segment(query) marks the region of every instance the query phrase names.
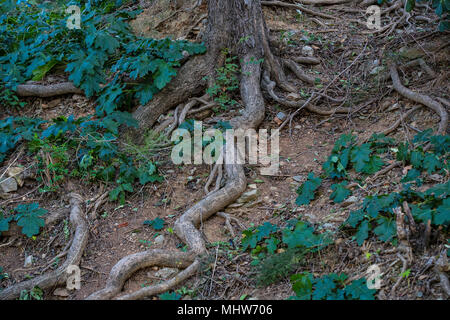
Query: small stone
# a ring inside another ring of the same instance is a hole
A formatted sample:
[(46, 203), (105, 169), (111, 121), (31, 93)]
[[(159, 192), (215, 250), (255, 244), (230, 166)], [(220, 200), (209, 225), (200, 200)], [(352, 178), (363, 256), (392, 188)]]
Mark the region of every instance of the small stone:
[(33, 264), (33, 256), (29, 255), (31, 256), (27, 256), (25, 260), (24, 267), (27, 268), (32, 266)]
[(283, 121), (284, 120), (285, 120), (287, 116), (286, 114), (282, 112), (278, 112), (276, 116), (278, 118)]
[(375, 75), (379, 73), (385, 69), (384, 66), (378, 66), (374, 68), (373, 68), (370, 73), (370, 75)]
[(310, 57), (314, 55), (314, 49), (312, 47), (308, 46), (303, 46), (302, 51), (301, 50), (302, 54), (303, 55), (308, 56)]
[(256, 184), (250, 184), (247, 186), (251, 189), (257, 189), (257, 188)]
[(161, 269), (155, 273), (155, 276), (164, 279), (166, 279), (176, 274), (179, 270), (175, 268), (163, 268)]
[(63, 297), (68, 297), (70, 294), (66, 288), (57, 288), (53, 293), (54, 296)]
[(255, 200), (258, 196), (258, 191), (257, 189), (253, 189), (249, 191), (248, 191), (241, 195), (241, 197), (236, 201), (239, 203), (246, 203)]
[(164, 235), (160, 235), (158, 236), (154, 239), (154, 243), (157, 244), (163, 244), (165, 240), (165, 239)]
[(9, 177), (0, 181), (0, 191), (4, 192), (2, 193), (7, 193), (17, 191), (18, 187), (17, 183), (15, 179), (11, 177)]
[(301, 176), (294, 176), (292, 177), (294, 181), (296, 181), (300, 183), (303, 181), (303, 177)]
[(355, 196), (351, 196), (345, 200), (341, 204), (342, 207), (345, 207), (357, 202), (358, 200), (359, 199)]
[(23, 173), (24, 169), (23, 167), (10, 167), (7, 172), (9, 177), (13, 177), (16, 181), (20, 187), (22, 187), (24, 182), (23, 180), (23, 176), (22, 171)]
[(293, 101), (297, 101), (301, 99), (301, 96), (299, 94), (295, 93), (290, 93), (287, 95), (287, 99)]

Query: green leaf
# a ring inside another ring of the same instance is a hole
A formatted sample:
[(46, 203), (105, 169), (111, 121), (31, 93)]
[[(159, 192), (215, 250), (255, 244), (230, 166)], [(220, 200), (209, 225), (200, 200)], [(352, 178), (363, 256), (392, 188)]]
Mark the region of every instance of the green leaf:
[(369, 289), (367, 286), (367, 280), (364, 278), (352, 281), (349, 285), (345, 287), (345, 293), (348, 298), (348, 299), (359, 300), (375, 300), (374, 294), (376, 293), (376, 289)]
[(342, 202), (352, 194), (352, 192), (348, 189), (344, 187), (348, 185), (348, 183), (349, 182), (345, 181), (339, 184), (334, 184), (330, 187), (333, 191), (330, 197), (335, 203), (340, 203)]
[(368, 238), (369, 224), (370, 223), (366, 220), (363, 220), (359, 227), (357, 232), (355, 236), (356, 236), (356, 240), (358, 244), (359, 245), (361, 246), (363, 244), (364, 240)]
[(165, 221), (162, 219), (158, 217), (153, 220), (147, 220), (142, 224), (150, 226), (154, 229), (158, 231), (163, 229), (164, 227)]
[(307, 181), (300, 186), (297, 191), (298, 196), (296, 199), (296, 204), (299, 205), (303, 205), (308, 204), (313, 200), (315, 196), (314, 194), (315, 192), (319, 187), (322, 181), (322, 179), (318, 177), (315, 177), (313, 172), (310, 172)]
[(450, 223), (450, 198), (446, 198), (445, 200), (444, 198), (442, 205), (441, 205), (437, 208), (436, 213), (434, 219), (434, 224), (439, 225), (449, 225)]
[(160, 300), (179, 300), (181, 299), (181, 295), (180, 295), (175, 292), (170, 292), (172, 293), (166, 292), (164, 293), (159, 295)]
[(390, 241), (396, 236), (397, 232), (396, 225), (396, 221), (393, 219), (388, 218), (384, 217), (380, 217), (377, 221), (378, 225), (374, 230), (374, 233), (379, 236), (377, 237), (382, 241), (386, 242)]
[(431, 174), (437, 170), (435, 169), (441, 168), (442, 166), (441, 162), (437, 156), (433, 153), (427, 152), (423, 161), (423, 168), (430, 174)]
[(40, 228), (45, 226), (45, 221), (42, 217), (47, 213), (47, 210), (40, 208), (39, 207), (38, 203), (32, 203), (30, 204), (21, 204), (16, 207), (15, 210), (18, 213), (14, 216), (14, 220), (17, 221), (17, 225), (22, 227), (22, 233), (26, 235), (26, 236), (30, 238), (35, 235), (39, 234)]
[(371, 150), (370, 149), (370, 144), (366, 143), (359, 146), (355, 146), (352, 151), (351, 154), (351, 160), (354, 165), (356, 171), (358, 172), (362, 172), (367, 162), (368, 164), (368, 161), (369, 163)]

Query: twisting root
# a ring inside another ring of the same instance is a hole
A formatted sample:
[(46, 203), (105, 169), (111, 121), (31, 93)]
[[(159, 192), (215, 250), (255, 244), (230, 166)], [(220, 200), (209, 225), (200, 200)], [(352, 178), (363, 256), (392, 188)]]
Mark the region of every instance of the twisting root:
[(68, 276), (67, 269), (70, 265), (79, 265), (82, 255), (87, 243), (89, 232), (87, 223), (84, 219), (81, 207), (83, 200), (81, 196), (74, 193), (69, 194), (71, 207), (70, 218), (70, 222), (75, 230), (75, 234), (72, 240), (72, 244), (68, 251), (66, 260), (59, 268), (54, 271), (35, 278), (30, 280), (25, 281), (9, 287), (0, 292), (0, 300), (9, 300), (19, 297), (21, 292), (24, 290), (30, 290), (37, 286), (43, 290), (60, 285), (65, 284)]
[(261, 5), (272, 6), (277, 6), (291, 8), (299, 10), (303, 12), (305, 12), (312, 15), (318, 16), (329, 19), (337, 19), (334, 16), (319, 12), (314, 11), (298, 4), (284, 3), (286, 2), (278, 1), (261, 1)]
[(309, 84), (314, 85), (315, 81), (315, 77), (312, 76), (308, 74), (298, 65), (293, 61), (289, 59), (284, 59), (283, 62), (299, 79)]
[(40, 97), (49, 97), (66, 94), (84, 94), (83, 90), (76, 87), (73, 83), (69, 82), (62, 82), (64, 83), (50, 84), (46, 85), (34, 84), (26, 84), (18, 85), (16, 91), (17, 95), (23, 97), (33, 96)]
[(209, 187), (217, 173), (219, 165), (220, 166), (222, 165), (220, 164), (216, 162), (216, 163), (211, 171), (207, 181), (205, 184), (204, 188), (205, 194), (209, 194)]
[(306, 100), (291, 101), (280, 97), (275, 94), (274, 89), (276, 84), (272, 81), (266, 76), (265, 76), (262, 83), (263, 87), (267, 92), (272, 99), (278, 103), (287, 107), (294, 108), (304, 108), (311, 112), (313, 112), (322, 115), (346, 114), (352, 111), (349, 108), (339, 107), (333, 110), (323, 110), (318, 108), (310, 103), (306, 104)]
[(231, 224), (231, 221), (233, 221), (243, 230), (247, 228), (236, 218), (229, 215), (224, 212), (218, 212), (217, 215), (225, 219), (225, 223), (230, 233), (233, 238), (235, 237), (235, 233), (233, 228)]
[(415, 106), (402, 115), (400, 117), (392, 126), (379, 133), (379, 134), (383, 134), (386, 135), (392, 132), (398, 127), (399, 127), (401, 123), (407, 119), (412, 113), (421, 108), (421, 106)]
[(172, 119), (172, 124), (167, 128), (166, 132), (167, 136), (171, 136), (170, 135), (174, 129), (175, 130), (178, 126), (178, 112), (180, 108), (183, 105), (178, 105), (175, 110), (174, 112), (173, 121)]
[[(227, 164), (225, 166), (227, 181), (224, 187), (212, 192), (185, 212), (175, 223), (174, 230), (176, 234), (190, 249), (187, 253), (156, 250), (150, 250), (132, 255), (124, 258), (115, 265), (111, 271), (105, 288), (91, 295), (87, 299), (110, 299), (116, 297), (120, 292), (126, 280), (137, 270), (155, 265), (186, 268), (174, 277), (160, 284), (146, 287), (133, 293), (119, 297), (119, 299), (138, 299), (157, 294), (168, 290), (182, 281), (195, 274), (199, 270), (200, 262), (197, 258), (207, 253), (206, 247), (200, 231), (196, 228), (200, 223), (235, 201), (245, 191), (247, 183), (243, 167), (239, 164)], [(258, 56), (254, 51), (242, 56), (242, 63), (241, 96), (246, 107), (242, 115), (229, 121), (234, 128), (255, 128), (261, 123), (264, 117), (264, 102), (260, 88), (260, 79), (261, 69), (260, 64), (248, 63)]]
[[(409, 234), (409, 230), (405, 224), (404, 217), (405, 215), (400, 207), (393, 208), (393, 210), (396, 215), (397, 235), (400, 243), (397, 249), (399, 251), (397, 254), (398, 258), (402, 261), (402, 269), (400, 274), (390, 293), (392, 298), (396, 289), (401, 282), (404, 277), (403, 274), (406, 270), (413, 260), (412, 249), (408, 240)], [(401, 253), (407, 256), (405, 260), (405, 258)]]
[(427, 96), (413, 91), (403, 86), (399, 78), (396, 66), (393, 62), (389, 67), (390, 69), (390, 73), (393, 83), (394, 89), (403, 96), (418, 103), (420, 103), (426, 106), (436, 112), (441, 118), (437, 132), (439, 136), (440, 135), (445, 134), (447, 126), (448, 120), (448, 115), (446, 111), (441, 104)]
[(127, 256), (120, 260), (112, 269), (107, 280), (105, 288), (92, 294), (86, 298), (89, 300), (99, 300), (110, 299), (119, 294), (126, 280), (135, 272), (140, 269), (153, 266), (162, 266), (178, 268), (185, 268), (191, 265), (195, 260), (191, 252), (168, 252), (167, 250), (153, 249)]

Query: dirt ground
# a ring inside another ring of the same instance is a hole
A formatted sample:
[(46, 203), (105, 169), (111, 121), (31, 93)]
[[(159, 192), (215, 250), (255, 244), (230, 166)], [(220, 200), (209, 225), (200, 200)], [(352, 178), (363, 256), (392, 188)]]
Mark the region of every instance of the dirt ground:
[[(360, 85), (360, 92), (345, 92), (345, 88), (330, 88), (332, 93), (347, 97), (348, 105), (357, 111), (349, 115), (320, 116), (302, 110), (290, 126), (285, 126), (280, 137), (280, 172), (278, 176), (261, 175), (258, 166), (245, 166), (249, 187), (258, 189), (258, 199), (241, 207), (228, 208), (224, 211), (239, 219), (247, 228), (269, 222), (276, 224), (289, 218), (302, 217), (321, 229), (336, 230), (358, 203), (345, 207), (334, 203), (329, 199), (331, 183), (326, 182), (310, 206), (295, 206), (296, 190), (311, 171), (319, 173), (337, 138), (343, 133), (353, 132), (362, 140), (391, 126), (403, 112), (415, 105), (394, 92), (389, 81), (382, 85), (370, 75), (374, 60), (382, 60), (388, 49), (414, 45), (414, 40), (432, 32), (434, 26), (419, 25), (413, 34), (397, 33), (394, 39), (374, 39), (357, 31), (351, 20), (358, 16), (341, 5), (322, 8), (323, 12), (339, 15), (342, 19), (332, 22), (316, 23), (317, 18), (285, 8), (263, 8), (269, 29), (280, 40), (281, 46), (276, 52), (283, 57), (299, 55), (299, 48), (306, 43), (314, 48), (314, 55), (323, 62), (318, 65), (306, 68), (310, 74), (317, 74), (326, 79), (331, 79), (358, 57), (358, 63), (340, 79)], [(99, 209), (98, 218), (90, 223), (90, 237), (81, 262), (82, 280), (81, 290), (70, 292), (69, 297), (57, 297), (50, 291), (45, 293), (45, 299), (82, 299), (104, 287), (109, 271), (124, 256), (151, 248), (182, 249), (184, 245), (170, 230), (174, 222), (185, 210), (204, 196), (203, 188), (211, 168), (206, 165), (174, 166), (170, 161), (169, 149), (159, 155), (160, 173), (164, 175), (164, 182), (144, 187), (128, 198), (124, 206), (108, 202)], [(217, 250), (219, 242), (229, 242), (232, 238), (222, 217), (214, 216), (202, 224), (201, 229), (208, 244), (211, 256), (200, 273), (176, 289), (185, 288), (184, 299), (238, 299), (245, 294), (250, 298), (267, 299), (285, 299), (293, 294), (288, 279), (268, 287), (260, 288), (256, 286), (250, 256), (239, 251), (231, 260), (223, 250)], [(42, 232), (36, 240), (19, 237), (12, 245), (0, 247), (0, 264), (11, 278), (1, 284), (6, 286), (25, 279), (30, 275), (38, 275), (70, 240), (64, 233), (64, 225), (61, 223)], [(337, 231), (341, 236), (318, 257), (311, 257), (298, 271), (308, 270), (314, 274), (347, 272), (351, 277), (363, 276), (368, 267), (376, 261), (388, 265), (395, 262), (396, 257), (377, 255), (370, 260), (365, 253), (388, 249), (389, 245), (374, 240), (360, 248), (341, 231)], [(178, 12), (167, 10), (168, 2), (159, 1), (154, 5), (150, 4), (132, 25), (136, 33), (147, 36), (197, 39), (203, 27), (202, 18), (206, 12), (205, 5), (190, 12)], [(449, 47), (435, 52), (445, 41), (444, 37), (431, 35), (419, 42), (425, 52), (424, 56), (437, 74), (436, 79), (429, 79), (417, 69), (407, 74), (411, 88), (417, 91), (448, 98)], [(28, 105), (22, 111), (21, 115), (51, 119), (60, 115), (80, 117), (91, 113), (94, 108), (93, 102), (79, 95), (69, 95), (54, 99), (27, 99)], [(433, 248), (419, 256), (410, 270), (415, 277), (405, 282), (396, 290), (396, 299), (434, 299), (444, 297), (432, 271), (420, 273), (427, 261), (435, 252)], [(49, 211), (62, 210), (69, 211), (68, 199), (63, 194), (46, 196), (33, 191), (37, 183), (29, 181), (13, 196), (18, 200), (7, 205), (15, 205), (24, 198), (33, 198)], [(410, 117), (408, 126), (401, 127), (390, 135), (399, 140), (410, 138), (419, 130), (436, 127), (440, 117), (423, 108)], [(124, 292), (131, 292), (145, 285), (158, 283), (157, 267), (138, 271), (125, 285)], [(371, 188), (370, 193), (396, 190), (391, 180), (399, 180), (402, 168), (397, 168), (378, 180)], [(279, 111), (289, 114), (294, 111), (279, 106), (266, 100), (266, 117), (260, 128), (270, 129), (279, 127), (274, 118)], [(69, 181), (74, 184), (85, 199), (91, 199), (103, 191), (99, 186), (80, 181)], [(401, 269), (401, 263), (395, 263), (386, 277), (378, 298), (385, 298)], [(157, 217), (163, 218), (166, 223), (165, 228), (159, 232), (143, 225), (144, 220), (151, 220)], [(31, 254), (35, 259), (33, 269), (24, 268), (24, 259)], [(313, 89), (293, 78), (289, 79), (306, 92)], [(366, 190), (356, 189), (352, 192), (359, 200), (366, 196)], [(25, 164), (32, 160), (23, 155), (18, 163)], [(155, 238), (162, 234), (165, 240), (159, 244), (154, 243)], [(10, 239), (0, 237), (0, 243), (7, 243)], [(332, 107), (323, 102), (322, 108), (326, 109)], [(385, 111), (393, 106), (397, 106), (393, 111)], [(211, 269), (216, 271), (211, 277)]]

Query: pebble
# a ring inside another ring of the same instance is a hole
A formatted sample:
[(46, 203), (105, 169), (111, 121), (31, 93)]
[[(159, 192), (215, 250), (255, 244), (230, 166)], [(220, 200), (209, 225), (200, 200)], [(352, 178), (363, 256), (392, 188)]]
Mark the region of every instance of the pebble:
[(17, 182), (14, 178), (10, 177), (7, 178), (0, 181), (0, 191), (4, 192), (2, 193), (7, 193), (17, 191), (18, 187)]
[(163, 244), (165, 240), (165, 239), (164, 235), (160, 235), (158, 236), (154, 239), (154, 243), (157, 244)]
[(310, 57), (314, 55), (314, 49), (312, 47), (308, 46), (303, 46), (302, 51), (301, 50), (302, 54), (303, 55), (308, 56)]
[(161, 278), (166, 279), (176, 274), (179, 270), (175, 268), (163, 268), (161, 269), (155, 273), (155, 276)]
[(31, 256), (27, 256), (25, 260), (24, 267), (27, 268), (32, 266), (33, 264), (33, 256), (29, 255)]

